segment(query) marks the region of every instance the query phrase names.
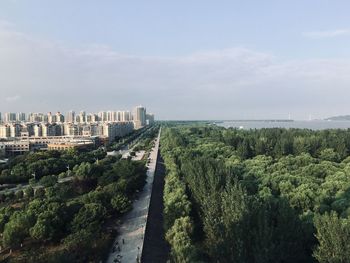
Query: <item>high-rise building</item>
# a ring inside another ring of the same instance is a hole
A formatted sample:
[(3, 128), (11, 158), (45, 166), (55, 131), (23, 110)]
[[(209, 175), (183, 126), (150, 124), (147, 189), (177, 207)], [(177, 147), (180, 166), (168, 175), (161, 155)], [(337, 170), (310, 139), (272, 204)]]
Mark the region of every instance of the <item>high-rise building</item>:
[(6, 138), (10, 137), (10, 126), (6, 124), (2, 125), (0, 125), (0, 138)]
[(74, 123), (75, 121), (75, 111), (69, 111), (67, 114), (66, 122), (70, 123)]
[(132, 118), (131, 115), (130, 111), (119, 111), (118, 114), (118, 121), (125, 122), (131, 121)]
[(64, 116), (59, 112), (57, 112), (56, 115), (56, 122), (59, 123), (63, 123), (64, 121)]
[(75, 136), (79, 135), (79, 131), (78, 124), (68, 123), (67, 122), (64, 126), (64, 135), (71, 136)]
[(28, 117), (28, 121), (31, 122), (42, 122), (47, 121), (47, 115), (43, 116), (45, 115), (41, 113), (29, 113)]
[(86, 120), (87, 118), (87, 123), (94, 123), (98, 122), (98, 116), (95, 114), (91, 113), (87, 115)]
[(106, 114), (106, 120), (103, 121), (112, 122), (117, 122), (118, 120), (118, 116), (116, 111), (107, 111)]
[(42, 135), (42, 126), (39, 124), (35, 124), (33, 128), (34, 132), (34, 136), (37, 137), (41, 137)]
[(86, 112), (85, 111), (81, 111), (79, 115), (79, 122), (82, 123), (86, 123)]
[(18, 137), (20, 136), (21, 128), (20, 124), (16, 123), (11, 123), (10, 126), (10, 137)]
[(53, 136), (61, 136), (62, 134), (62, 130), (63, 130), (61, 125), (53, 124), (52, 124), (46, 123), (48, 124), (43, 124), (41, 125), (42, 129), (42, 136), (46, 137)]
[(5, 123), (14, 122), (16, 121), (16, 113), (5, 113), (4, 117), (4, 121)]
[(147, 122), (148, 125), (152, 125), (154, 122), (154, 114), (146, 114), (146, 118)]
[(99, 121), (106, 122), (108, 118), (107, 117), (107, 112), (103, 111), (101, 111), (98, 113)]
[(118, 122), (119, 121), (118, 118), (118, 114), (115, 110), (114, 112), (113, 110), (112, 115), (111, 121), (114, 122)]
[(133, 120), (135, 128), (135, 129), (139, 129), (145, 126), (146, 124), (146, 108), (142, 106), (138, 106), (134, 108), (133, 116)]
[(26, 120), (26, 114), (21, 112), (20, 112), (16, 114), (16, 121), (17, 121), (21, 122)]
[(51, 124), (56, 123), (57, 121), (57, 116), (52, 114), (50, 111), (47, 115), (47, 122)]

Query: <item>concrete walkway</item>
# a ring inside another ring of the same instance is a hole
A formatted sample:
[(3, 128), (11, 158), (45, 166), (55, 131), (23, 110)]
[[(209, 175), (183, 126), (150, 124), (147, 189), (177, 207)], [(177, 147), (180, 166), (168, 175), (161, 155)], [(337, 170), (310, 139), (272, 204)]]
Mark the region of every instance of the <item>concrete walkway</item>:
[(107, 260), (106, 263), (114, 263), (118, 262), (123, 263), (133, 263), (140, 262), (140, 259), (143, 247), (145, 228), (147, 221), (148, 215), (153, 182), (157, 159), (159, 146), (160, 132), (159, 133), (155, 145), (150, 154), (150, 163), (148, 164), (147, 177), (147, 181), (142, 192), (138, 195), (138, 199), (134, 201), (132, 210), (122, 217), (120, 225), (118, 227), (118, 235), (115, 240)]

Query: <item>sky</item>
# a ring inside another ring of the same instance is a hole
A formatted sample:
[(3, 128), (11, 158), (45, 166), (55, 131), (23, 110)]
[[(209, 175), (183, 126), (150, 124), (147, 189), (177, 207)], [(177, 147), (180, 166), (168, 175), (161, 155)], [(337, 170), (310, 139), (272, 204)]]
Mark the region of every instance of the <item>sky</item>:
[(179, 0), (175, 1), (153, 0), (142, 1), (94, 0), (0, 0), (0, 112), (38, 112), (80, 110), (89, 111), (130, 109), (134, 106), (142, 104), (159, 119), (285, 119), (290, 116), (294, 119), (323, 118), (329, 116), (350, 114), (350, 1), (346, 0), (239, 0)]

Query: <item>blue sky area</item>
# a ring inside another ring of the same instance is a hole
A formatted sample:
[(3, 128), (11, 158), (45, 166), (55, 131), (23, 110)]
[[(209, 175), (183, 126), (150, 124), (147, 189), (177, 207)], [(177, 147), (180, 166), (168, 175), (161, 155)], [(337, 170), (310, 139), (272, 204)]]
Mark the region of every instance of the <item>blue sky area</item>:
[[(24, 76), (27, 84), (15, 82), (0, 74), (6, 100), (1, 111), (13, 110), (15, 98), (19, 100), (25, 96), (24, 85), (35, 94), (39, 94), (38, 84), (51, 86), (48, 82), (39, 82), (31, 76), (36, 73), (25, 71), (17, 45), (21, 42), (21, 48), (27, 44), (26, 52), (38, 47), (39, 61), (27, 54), (25, 63), (33, 59), (33, 63), (43, 63), (42, 68), (47, 68), (45, 64), (55, 54), (63, 52), (55, 66), (57, 70), (69, 63), (79, 71), (75, 76), (69, 75), (61, 85), (63, 90), (76, 89), (84, 90), (97, 88), (100, 79), (108, 94), (118, 97), (115, 103), (124, 107), (142, 103), (151, 106), (163, 118), (214, 118), (222, 116), (226, 118), (273, 117), (286, 116), (290, 113), (298, 118), (305, 118), (311, 114), (316, 117), (350, 112), (343, 100), (333, 94), (345, 92), (349, 79), (344, 75), (350, 62), (350, 1), (328, 0), (205, 1), (164, 1), (58, 0), (1, 0), (0, 5), (0, 24), (4, 35), (0, 40), (0, 49), (7, 50), (12, 47), (12, 51), (3, 54), (12, 67), (14, 74)], [(245, 103), (254, 92), (277, 97), (273, 99), (267, 95), (261, 102), (254, 97), (255, 106), (248, 108)], [(75, 107), (68, 97), (65, 104), (53, 103), (57, 108), (61, 106), (65, 110)], [(108, 62), (103, 62), (103, 67), (91, 68), (91, 61), (103, 61), (108, 52)], [(27, 111), (35, 105), (34, 96), (21, 106)], [(87, 84), (83, 76), (93, 73), (95, 84)], [(43, 71), (47, 78), (59, 81), (64, 75), (59, 76)], [(226, 96), (232, 96), (233, 100), (221, 100), (215, 97), (216, 91)], [(103, 103), (96, 102), (93, 106), (83, 105), (92, 109), (104, 107)], [(76, 57), (80, 54), (78, 61), (71, 61), (66, 50)], [(148, 94), (156, 96), (164, 102), (155, 103)], [(144, 75), (158, 77), (159, 72), (160, 81), (146, 79)], [(197, 108), (210, 105), (211, 111), (202, 111)], [(281, 94), (291, 95), (290, 101), (280, 98)], [(111, 72), (103, 71), (106, 63), (110, 63)], [(202, 100), (201, 104), (196, 94), (203, 89)], [(182, 105), (191, 112), (176, 109), (176, 105)], [(14, 35), (19, 34), (24, 40), (16, 42)], [(106, 100), (107, 107), (114, 107), (113, 101)], [(130, 90), (141, 95), (135, 98)], [(241, 61), (243, 71), (238, 75)], [(184, 94), (174, 91), (183, 88)], [(172, 93), (172, 98), (161, 97)], [(92, 49), (97, 57), (91, 58)], [(133, 74), (140, 82), (130, 78)], [(174, 107), (170, 112), (165, 106)], [(48, 105), (42, 104), (43, 112)], [(123, 102), (118, 94), (125, 96)], [(283, 84), (286, 75), (289, 79)]]

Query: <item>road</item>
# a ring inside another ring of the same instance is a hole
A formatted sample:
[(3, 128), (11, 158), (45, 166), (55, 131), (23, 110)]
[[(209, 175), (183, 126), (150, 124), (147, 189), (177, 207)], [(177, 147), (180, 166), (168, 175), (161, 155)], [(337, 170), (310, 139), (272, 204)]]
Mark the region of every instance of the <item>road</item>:
[(121, 218), (121, 223), (117, 226), (118, 234), (113, 243), (113, 247), (108, 256), (107, 263), (113, 263), (117, 262), (126, 263), (132, 263), (139, 262), (136, 260), (140, 259), (143, 248), (145, 231), (149, 210), (150, 202), (157, 159), (159, 146), (160, 132), (160, 130), (154, 146), (150, 154), (150, 161), (148, 165), (147, 176), (147, 181), (144, 187), (133, 204), (133, 209)]
[(165, 241), (164, 219), (163, 215), (164, 207), (163, 200), (165, 169), (164, 162), (159, 152), (156, 168), (153, 185), (151, 200), (149, 209), (148, 220), (146, 227), (143, 250), (142, 252), (141, 261), (143, 263), (164, 263), (168, 260), (170, 252), (170, 248), (169, 244)]

